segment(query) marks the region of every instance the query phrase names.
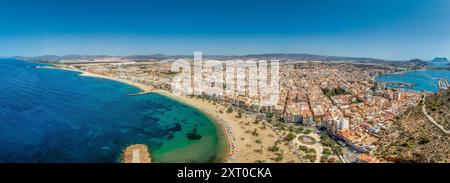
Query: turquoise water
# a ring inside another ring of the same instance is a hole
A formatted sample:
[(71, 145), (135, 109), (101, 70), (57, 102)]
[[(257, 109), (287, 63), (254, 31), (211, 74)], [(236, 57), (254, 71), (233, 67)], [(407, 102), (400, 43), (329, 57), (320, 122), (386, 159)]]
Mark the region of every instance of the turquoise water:
[[(35, 69), (36, 64), (12, 60), (0, 60), (0, 162), (118, 162), (122, 149), (131, 144), (142, 143), (148, 145), (154, 162), (216, 162), (221, 160), (226, 150), (221, 133), (210, 118), (193, 108), (158, 94), (149, 94), (134, 96), (127, 96), (127, 94), (140, 92), (136, 88), (120, 83), (108, 80), (90, 77), (79, 77), (77, 72), (49, 69)], [(190, 140), (186, 139), (186, 133), (195, 127), (198, 129), (199, 134), (204, 137), (199, 140)]]
[[(450, 70), (418, 70), (416, 71), (411, 71), (399, 73), (384, 75), (377, 77), (377, 80), (387, 82), (399, 82), (415, 84), (411, 89), (419, 91), (425, 91), (436, 92), (438, 91), (437, 80), (440, 79), (446, 79), (450, 80)], [(399, 88), (405, 88), (407, 87), (402, 87), (395, 85), (388, 85), (388, 87)]]

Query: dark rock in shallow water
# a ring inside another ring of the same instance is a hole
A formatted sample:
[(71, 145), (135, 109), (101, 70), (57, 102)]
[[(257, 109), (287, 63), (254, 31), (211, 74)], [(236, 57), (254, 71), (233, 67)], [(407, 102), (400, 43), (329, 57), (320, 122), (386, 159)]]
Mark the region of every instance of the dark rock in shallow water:
[(182, 127), (180, 123), (175, 123), (173, 126), (173, 127), (168, 128), (169, 131), (181, 131)]
[(168, 134), (165, 138), (167, 139), (165, 140), (170, 140), (174, 138), (174, 136), (171, 132), (171, 134)]
[(194, 129), (187, 133), (186, 135), (189, 140), (198, 140), (202, 138), (202, 136), (197, 134), (197, 128), (194, 128)]
[(161, 120), (155, 117), (150, 116), (146, 116), (143, 118), (143, 122), (144, 121), (150, 124), (154, 124), (160, 121)]

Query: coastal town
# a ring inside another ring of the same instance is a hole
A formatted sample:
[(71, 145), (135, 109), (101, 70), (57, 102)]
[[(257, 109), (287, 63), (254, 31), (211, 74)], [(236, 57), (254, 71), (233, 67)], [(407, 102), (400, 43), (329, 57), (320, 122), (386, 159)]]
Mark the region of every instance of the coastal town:
[[(379, 139), (389, 134), (391, 128), (400, 117), (410, 108), (418, 105), (422, 98), (430, 94), (429, 92), (387, 88), (385, 83), (376, 81), (377, 76), (409, 69), (380, 64), (356, 63), (351, 62), (295, 61), (280, 61), (279, 72), (279, 96), (275, 104), (269, 106), (262, 104), (261, 95), (251, 95), (248, 89), (251, 84), (249, 77), (252, 69), (244, 68), (242, 72), (236, 73), (236, 77), (245, 80), (245, 91), (230, 95), (226, 92), (216, 92), (212, 95), (204, 92), (199, 95), (174, 95), (174, 87), (179, 87), (182, 83), (174, 85), (174, 80), (182, 71), (174, 72), (172, 66), (175, 59), (151, 59), (137, 60), (110, 57), (106, 58), (63, 60), (58, 61), (53, 67), (83, 72), (85, 76), (103, 77), (136, 86), (142, 90), (141, 94), (151, 92), (158, 93), (176, 99), (199, 109), (211, 116), (224, 130), (227, 135), (230, 149), (225, 162), (311, 162), (336, 163), (365, 162), (370, 163), (387, 161), (375, 153), (380, 145)], [(212, 82), (203, 87), (221, 87), (218, 83)], [(202, 72), (202, 79), (210, 77), (206, 70)], [(220, 64), (225, 65), (225, 61), (216, 61)], [(267, 80), (271, 80), (273, 76), (269, 74)], [(193, 59), (188, 62), (194, 65)], [(444, 86), (449, 84), (442, 81)]]
[(183, 182), (280, 182), (284, 180), (316, 182), (386, 180), (418, 181), (422, 179), (429, 182), (447, 180), (450, 159), (450, 0), (197, 0), (0, 0), (0, 69), (0, 163), (6, 167), (0, 175), (10, 176), (12, 180), (44, 178), (48, 180), (93, 180), (97, 175), (102, 182), (107, 180)]

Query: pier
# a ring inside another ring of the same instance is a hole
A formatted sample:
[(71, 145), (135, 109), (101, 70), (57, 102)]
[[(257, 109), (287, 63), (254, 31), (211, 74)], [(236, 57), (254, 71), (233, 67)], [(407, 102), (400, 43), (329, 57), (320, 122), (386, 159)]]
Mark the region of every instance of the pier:
[(121, 160), (122, 163), (151, 163), (151, 159), (149, 151), (147, 146), (143, 144), (134, 144), (136, 145), (131, 145), (124, 149)]
[(391, 85), (396, 85), (402, 87), (406, 86), (407, 87), (411, 89), (413, 87), (418, 85), (416, 84), (409, 83), (397, 82), (382, 82), (383, 84), (388, 85), (388, 84)]
[(450, 85), (448, 80), (446, 79), (438, 79), (438, 86), (439, 90), (446, 90), (450, 88)]

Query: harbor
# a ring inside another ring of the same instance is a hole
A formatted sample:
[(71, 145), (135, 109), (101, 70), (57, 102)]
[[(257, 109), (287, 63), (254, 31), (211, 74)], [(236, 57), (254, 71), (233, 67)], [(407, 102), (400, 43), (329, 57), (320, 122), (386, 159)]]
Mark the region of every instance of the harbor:
[(448, 80), (450, 79), (450, 70), (413, 70), (411, 71), (395, 74), (387, 74), (376, 77), (376, 80), (382, 83), (389, 88), (398, 88), (419, 91), (437, 92), (440, 90), (449, 88)]

